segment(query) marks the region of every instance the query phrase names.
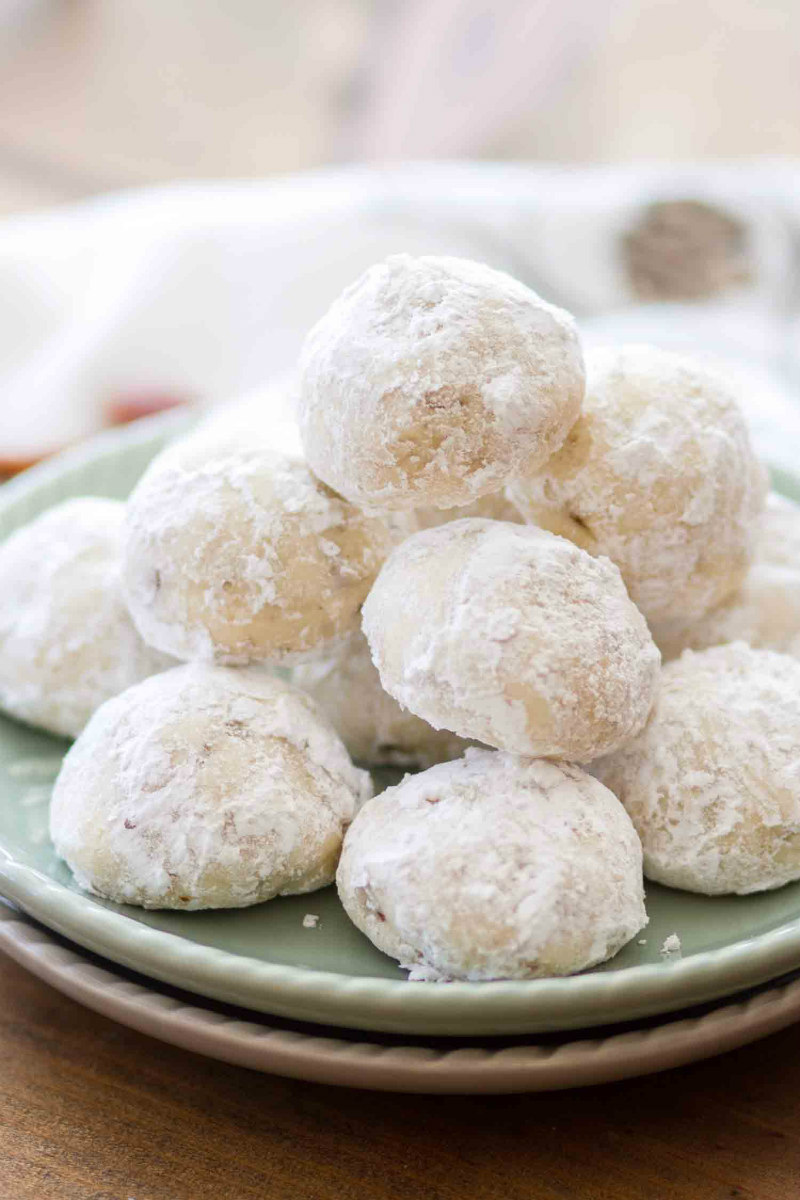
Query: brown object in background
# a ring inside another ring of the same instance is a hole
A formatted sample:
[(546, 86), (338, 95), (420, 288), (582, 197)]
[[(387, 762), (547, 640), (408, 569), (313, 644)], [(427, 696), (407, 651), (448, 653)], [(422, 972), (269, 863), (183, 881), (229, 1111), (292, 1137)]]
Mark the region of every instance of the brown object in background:
[[(120, 393), (109, 400), (105, 406), (105, 421), (107, 426), (124, 425), (141, 418), (191, 404), (191, 397), (153, 391), (145, 392)], [(48, 453), (32, 458), (3, 457), (0, 453), (0, 482), (17, 474), (51, 455)]]
[(709, 299), (737, 286), (752, 282), (754, 273), (746, 224), (719, 208), (698, 200), (685, 199), (655, 202), (644, 210), (637, 224), (623, 236), (621, 246), (629, 281), (636, 295), (645, 300), (679, 301)]
[(107, 422), (113, 426), (126, 424), (143, 417), (152, 415), (191, 403), (191, 397), (153, 391), (147, 392), (120, 393), (109, 400), (105, 409)]
[(0, 483), (9, 478), (34, 465), (39, 459), (26, 459), (7, 457), (0, 457)]

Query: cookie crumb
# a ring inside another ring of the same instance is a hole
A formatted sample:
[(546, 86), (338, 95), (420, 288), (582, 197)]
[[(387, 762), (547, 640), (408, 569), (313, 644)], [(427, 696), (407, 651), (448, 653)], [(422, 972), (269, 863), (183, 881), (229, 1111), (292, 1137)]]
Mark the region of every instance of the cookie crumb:
[(401, 969), (409, 971), (408, 978), (408, 982), (437, 983), (448, 983), (453, 981), (451, 976), (442, 976), (436, 969), (421, 963), (400, 963)]
[(308, 913), (303, 917), (302, 926), (305, 928), (310, 929), (314, 929), (318, 927), (320, 918), (317, 914)]
[(639, 939), (638, 941), (638, 945), (643, 946), (647, 944), (647, 940), (646, 938), (644, 939)]
[(659, 953), (666, 958), (681, 957), (682, 947), (680, 939), (676, 933), (671, 933), (665, 940)]

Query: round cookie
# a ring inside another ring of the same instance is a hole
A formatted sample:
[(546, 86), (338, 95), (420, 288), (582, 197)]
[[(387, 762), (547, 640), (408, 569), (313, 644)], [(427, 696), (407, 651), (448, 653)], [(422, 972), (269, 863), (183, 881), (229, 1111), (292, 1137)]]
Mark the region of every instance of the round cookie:
[(17, 718), (63, 736), (76, 737), (99, 705), (128, 687), (174, 664), (173, 660), (147, 647), (138, 634), (123, 600), (121, 586), (121, 547), (124, 504), (114, 500), (86, 496), (61, 503), (14, 532), (0, 547), (0, 707)]
[(658, 699), (645, 729), (634, 741), (592, 766), (592, 772), (622, 800), (643, 843), (645, 876), (668, 886), (705, 894), (750, 893), (775, 888), (800, 877), (800, 730), (797, 713), (800, 690), (800, 664), (794, 658), (736, 643), (696, 653), (689, 651), (664, 667)]
[(753, 562), (740, 589), (697, 621), (672, 620), (651, 624), (651, 631), (665, 661), (679, 656), (684, 649), (701, 650), (712, 646), (740, 640), (755, 648), (768, 649), (800, 657), (800, 508), (774, 493), (770, 493), (758, 529)]
[[(197, 437), (221, 439), (226, 442), (241, 435), (250, 440), (255, 436), (268, 442), (269, 447), (297, 461), (306, 461), (295, 413), (298, 383), (294, 372), (279, 376), (266, 386), (212, 409), (191, 435), (193, 440)], [(380, 519), (387, 525), (389, 542), (392, 546), (420, 528), (462, 515), (472, 515), (471, 506), (469, 514), (453, 510), (439, 517), (438, 510), (429, 510), (383, 513)], [(485, 506), (485, 510), (475, 514), (522, 521), (521, 515), (500, 492), (481, 500), (474, 507)], [(516, 518), (505, 515), (513, 511)]]
[(374, 266), (345, 291), (307, 336), (301, 359), (299, 422), (308, 462), (321, 479), (356, 504), (376, 510), (463, 506), (504, 487), (513, 476), (534, 471), (560, 446), (579, 413), (584, 389), (583, 359), (574, 323), (568, 314), (546, 303), (519, 281), (481, 264), (464, 259), (400, 254)]
[(443, 509), (424, 507), (412, 510), (387, 512), (380, 515), (389, 528), (393, 544), (396, 545), (417, 532), (468, 517), (477, 517), (520, 524), (526, 523), (521, 513), (508, 497), (505, 489), (481, 498), (467, 505)]
[(619, 746), (639, 731), (648, 716), (658, 683), (660, 657), (643, 618), (628, 597), (617, 568), (607, 560), (593, 558), (567, 540), (533, 527), (471, 518), (417, 533), (397, 547), (384, 565), (363, 608), (363, 626), (384, 688), (400, 703), (434, 726), (514, 753), (588, 761)]
[(383, 689), (364, 636), (358, 633), (320, 658), (294, 667), (291, 676), (293, 682), (314, 698), (341, 738), (354, 760), (374, 766), (425, 767), (455, 758), (463, 753), (467, 742), (446, 730), (437, 730), (401, 706)]
[(517, 979), (570, 974), (610, 958), (647, 923), (643, 899), (641, 847), (624, 809), (608, 790), (572, 764), (519, 758), (508, 754), (470, 748), (465, 757), (406, 778), (365, 805), (347, 833), (337, 876), (338, 893), (349, 917), (381, 951), (393, 957), (418, 980), (470, 980)]
[(591, 553), (608, 555), (619, 567), (632, 599), (650, 621), (699, 618), (738, 588), (746, 572), (766, 489), (766, 475), (752, 452), (744, 419), (724, 380), (692, 361), (647, 345), (598, 350), (589, 355), (587, 392), (582, 413), (564, 444), (538, 475), (527, 475), (510, 486), (510, 496), (529, 521), (567, 537)]
[(414, 520), (415, 531), (434, 527), (455, 520), (473, 517), (523, 524), (525, 519), (504, 489), (479, 499), (468, 505), (444, 509), (425, 507), (420, 508), (407, 515)]
[(665, 662), (676, 658), (686, 649), (699, 650), (740, 640), (754, 648), (767, 649), (800, 657), (800, 569), (756, 563), (750, 569), (741, 588), (709, 613), (694, 622), (664, 622), (651, 625), (651, 632)]
[(185, 660), (201, 659), (229, 663), (297, 661), (314, 652), (318, 646), (358, 628), (359, 609), (393, 540), (384, 522), (366, 516), (316, 479), (301, 460), (272, 449), (265, 431), (216, 427), (172, 445), (153, 462), (129, 499), (124, 576), (127, 604), (142, 635), (151, 645)]
[(191, 663), (153, 677), (101, 706), (66, 756), (53, 793), (50, 826), (55, 849), (68, 864), (81, 888), (117, 902), (152, 908), (196, 909), (254, 905), (275, 896), (309, 892), (333, 881), (344, 832), (360, 803), (372, 793), (368, 775), (353, 767), (342, 744), (310, 698), (259, 668), (234, 670)]

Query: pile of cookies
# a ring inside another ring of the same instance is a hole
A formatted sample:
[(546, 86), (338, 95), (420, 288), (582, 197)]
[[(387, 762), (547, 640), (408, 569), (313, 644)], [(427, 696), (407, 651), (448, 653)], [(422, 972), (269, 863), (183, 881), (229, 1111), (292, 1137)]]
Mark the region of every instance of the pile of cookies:
[[(524, 978), (577, 972), (611, 957), (647, 924), (642, 877), (705, 894), (761, 891), (800, 878), (800, 611), (800, 509), (770, 498), (730, 383), (695, 363), (647, 346), (607, 348), (585, 361), (574, 321), (516, 280), (483, 265), (456, 259), (399, 255), (373, 267), (345, 291), (308, 335), (299, 366), (294, 424), (258, 398), (210, 419), (156, 457), (125, 505), (93, 498), (70, 501), (16, 532), (0, 550), (0, 704), (14, 716), (75, 738), (54, 790), (51, 838), (83, 888), (120, 903), (189, 909), (248, 905), (337, 883), (342, 904), (357, 927), (420, 980)], [(374, 798), (367, 768), (389, 764), (417, 770)]]

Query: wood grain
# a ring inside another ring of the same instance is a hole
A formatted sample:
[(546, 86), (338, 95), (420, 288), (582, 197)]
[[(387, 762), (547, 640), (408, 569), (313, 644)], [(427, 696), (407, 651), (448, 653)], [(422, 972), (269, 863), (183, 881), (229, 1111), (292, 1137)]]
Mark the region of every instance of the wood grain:
[(270, 1077), (205, 1059), (146, 1038), (78, 1006), (0, 955), (0, 1198), (19, 1200), (399, 1200), (789, 1200), (800, 1196), (800, 1026), (722, 1058), (646, 1079), (579, 1091), (515, 1097), (417, 1097), (350, 1091)]

